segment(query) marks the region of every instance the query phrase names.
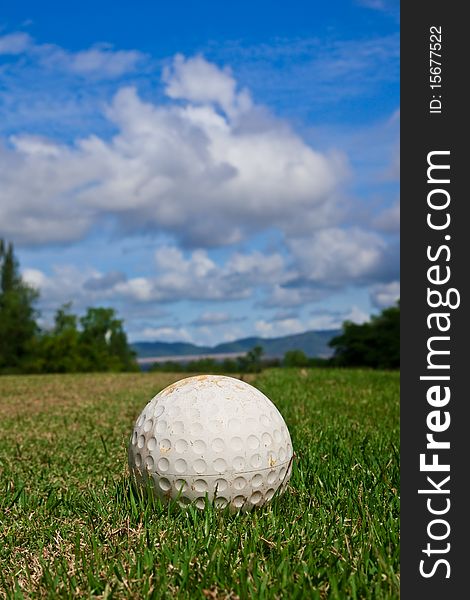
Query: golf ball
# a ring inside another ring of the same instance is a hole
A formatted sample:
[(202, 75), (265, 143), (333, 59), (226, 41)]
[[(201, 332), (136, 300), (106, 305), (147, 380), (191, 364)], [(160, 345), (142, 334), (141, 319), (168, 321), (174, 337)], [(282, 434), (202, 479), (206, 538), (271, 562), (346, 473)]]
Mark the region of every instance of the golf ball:
[(283, 493), (291, 474), (293, 451), (290, 434), (282, 416), (273, 403), (260, 391), (243, 381), (227, 376), (203, 375), (183, 379), (169, 386), (156, 395), (145, 407), (136, 421), (128, 448), (129, 468), (137, 483), (150, 485), (156, 495), (165, 500), (174, 498), (182, 505), (194, 504), (199, 508), (205, 508), (205, 498), (221, 509), (228, 505), (231, 511), (245, 511), (264, 504), (272, 498), (277, 490)]

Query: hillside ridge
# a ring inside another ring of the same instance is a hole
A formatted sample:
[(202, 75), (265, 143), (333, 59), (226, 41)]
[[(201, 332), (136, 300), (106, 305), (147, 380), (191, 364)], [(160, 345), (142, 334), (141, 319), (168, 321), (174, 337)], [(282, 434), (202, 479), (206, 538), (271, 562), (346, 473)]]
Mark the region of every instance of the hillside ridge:
[(199, 355), (211, 355), (246, 352), (258, 345), (262, 347), (266, 356), (281, 357), (289, 350), (302, 350), (308, 357), (327, 357), (332, 354), (332, 350), (327, 343), (334, 337), (339, 334), (341, 330), (312, 330), (297, 334), (268, 338), (253, 336), (222, 343), (215, 346), (201, 346), (186, 342), (138, 341), (131, 344), (131, 346), (139, 358), (152, 357)]

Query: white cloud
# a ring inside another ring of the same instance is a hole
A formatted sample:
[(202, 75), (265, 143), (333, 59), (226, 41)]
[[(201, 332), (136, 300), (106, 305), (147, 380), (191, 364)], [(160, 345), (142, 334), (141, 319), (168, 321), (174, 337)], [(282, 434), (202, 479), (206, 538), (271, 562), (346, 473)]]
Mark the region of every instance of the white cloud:
[(352, 305), (349, 309), (330, 309), (323, 307), (313, 310), (309, 313), (313, 316), (308, 322), (310, 328), (316, 330), (340, 329), (345, 321), (350, 321), (357, 324), (361, 324), (370, 320), (370, 315), (356, 305)]
[(256, 285), (277, 284), (289, 278), (285, 271), (285, 262), (283, 257), (278, 253), (264, 254), (258, 251), (253, 251), (249, 253), (234, 252), (228, 261), (224, 270), (224, 276), (234, 285), (245, 282), (251, 285)]
[(10, 142), (19, 153), (25, 156), (29, 156), (60, 157), (62, 152), (66, 150), (66, 148), (62, 147), (48, 139), (40, 136), (24, 134), (20, 136), (10, 136)]
[(400, 229), (400, 204), (397, 200), (392, 206), (385, 210), (376, 217), (373, 221), (373, 226), (382, 231), (396, 233), (398, 233)]
[(155, 262), (159, 271), (169, 273), (191, 275), (195, 277), (204, 277), (216, 270), (216, 265), (208, 256), (206, 251), (202, 250), (196, 250), (192, 252), (189, 259), (185, 259), (182, 251), (174, 246), (162, 246), (155, 251)]
[(136, 67), (143, 59), (144, 55), (137, 51), (116, 51), (109, 48), (100, 48), (99, 47), (67, 55), (64, 66), (74, 72), (82, 75), (97, 74), (108, 77), (119, 77), (124, 74), (133, 71)]
[(207, 61), (201, 55), (187, 59), (179, 53), (174, 59), (172, 64), (164, 69), (163, 78), (166, 83), (166, 94), (172, 99), (182, 99), (201, 104), (216, 104), (227, 114), (233, 117), (240, 112), (245, 112), (252, 108), (253, 104), (248, 90), (236, 91), (237, 86), (236, 82), (228, 68), (221, 69)]
[(310, 323), (312, 330), (326, 330), (339, 329), (341, 325), (342, 321), (338, 316), (325, 313), (327, 314), (320, 314), (311, 319)]
[(362, 324), (370, 320), (370, 315), (365, 312), (361, 309), (354, 305), (349, 312), (345, 316), (343, 320), (350, 321), (357, 324)]
[(309, 330), (323, 330), (340, 329), (344, 321), (350, 321), (359, 324), (369, 321), (370, 316), (361, 309), (354, 305), (347, 311), (337, 311), (319, 310), (313, 318), (304, 319), (293, 317), (288, 317), (284, 319), (258, 320), (255, 324), (256, 331), (263, 337), (275, 337), (300, 333)]
[(61, 265), (52, 267), (51, 273), (47, 274), (39, 269), (26, 268), (22, 270), (22, 276), (25, 281), (37, 289), (40, 293), (40, 309), (46, 313), (46, 320), (50, 321), (52, 313), (65, 303), (72, 302), (74, 310), (78, 312), (84, 311), (86, 307), (93, 305), (98, 301), (109, 300), (111, 295), (102, 290), (93, 291), (83, 287), (86, 281), (101, 276), (96, 270), (91, 268), (81, 268), (71, 265)]
[[(84, 184), (84, 173), (81, 167), (83, 161), (82, 156), (64, 147), (38, 137), (27, 136), (12, 136), (10, 142), (13, 146), (13, 150), (0, 145), (0, 235), (19, 244), (49, 244), (75, 241), (85, 236), (94, 221), (91, 209), (78, 205), (71, 196), (71, 190), (77, 189)], [(94, 177), (98, 173), (90, 163), (88, 170), (88, 177), (94, 172)]]
[(67, 51), (58, 46), (50, 44), (34, 46), (34, 57), (38, 59), (41, 65), (48, 69), (66, 72), (80, 76), (107, 79), (113, 79), (134, 71), (139, 64), (145, 60), (145, 55), (135, 50), (114, 50), (111, 45), (102, 44), (75, 53)]
[(185, 257), (180, 249), (164, 246), (155, 251), (157, 274), (148, 280), (149, 292), (148, 297), (137, 297), (128, 286), (132, 281), (117, 285), (116, 291), (120, 293), (128, 293), (138, 300), (153, 300), (163, 302), (183, 300), (226, 300), (247, 298), (251, 296), (255, 287), (270, 285), (275, 281), (282, 281), (284, 277), (284, 260), (279, 254), (265, 255), (255, 251), (247, 254), (234, 253), (223, 265), (217, 265), (208, 256), (205, 250), (195, 250)]
[(262, 337), (279, 337), (285, 335), (289, 335), (303, 332), (306, 329), (304, 324), (299, 319), (291, 318), (281, 320), (277, 320), (274, 322), (263, 320), (258, 320), (255, 324), (255, 331)]
[[(343, 185), (351, 173), (344, 155), (317, 151), (318, 135), (309, 143), (255, 102), (249, 91), (240, 87), (232, 70), (210, 63), (200, 56), (189, 58), (177, 55), (164, 71), (165, 102), (144, 100), (134, 87), (120, 88), (104, 110), (101, 132), (77, 138), (74, 143), (59, 143), (42, 135), (19, 132), (0, 143), (0, 235), (17, 244), (46, 246), (79, 242), (98, 230), (116, 235), (112, 243), (127, 235), (170, 243), (157, 248), (153, 258), (133, 271), (126, 260), (121, 270), (100, 271), (94, 268), (63, 267), (45, 271), (25, 269), (25, 277), (42, 291), (42, 305), (51, 310), (71, 299), (77, 312), (92, 304), (111, 304), (130, 319), (133, 338), (162, 339), (189, 339), (189, 331), (206, 343), (217, 341), (214, 329), (228, 340), (252, 333), (229, 324), (241, 319), (224, 311), (203, 311), (204, 303), (253, 298), (256, 307), (292, 307), (319, 301), (335, 291), (357, 285), (369, 285), (374, 306), (383, 305), (395, 292), (382, 283), (399, 277), (390, 267), (396, 257), (379, 233), (397, 233), (399, 222), (399, 203), (371, 219), (367, 201), (367, 217), (353, 221), (376, 229), (376, 234), (361, 228), (342, 228), (342, 220), (352, 217), (344, 212)], [(73, 53), (53, 45), (36, 44), (28, 35), (0, 37), (0, 50), (26, 54), (17, 60), (38, 67), (25, 75), (26, 82), (33, 72), (74, 84), (102, 79), (100, 101), (117, 87), (108, 80), (128, 74), (145, 61), (145, 56), (135, 51), (116, 51), (104, 44)], [(357, 57), (344, 43), (329, 55), (328, 69), (321, 55), (309, 73), (315, 93), (328, 102), (316, 86), (323, 81), (336, 94), (330, 83), (350, 72), (355, 86), (362, 87), (355, 74), (381, 54), (381, 42), (366, 43)], [(272, 320), (258, 319), (257, 331), (266, 335), (281, 335), (311, 328), (335, 328), (350, 314), (319, 315), (309, 320), (285, 311)], [(72, 121), (62, 97), (48, 98), (43, 105), (49, 112), (25, 130), (41, 131), (38, 122), (50, 128), (51, 113), (64, 109), (66, 122)], [(182, 328), (173, 303), (180, 301), (200, 303), (202, 314)], [(347, 150), (351, 154), (369, 149), (359, 163), (367, 163), (378, 147), (390, 146), (379, 136), (374, 145), (366, 135)], [(277, 235), (278, 250), (254, 251), (254, 234)], [(385, 159), (382, 155), (374, 166), (375, 183), (384, 184)], [(165, 303), (165, 328), (154, 327), (159, 303)], [(18, 122), (23, 124), (26, 113), (39, 114), (26, 100)], [(384, 129), (390, 138), (398, 121), (398, 112)], [(95, 87), (89, 98), (92, 113), (99, 105)], [(388, 56), (397, 43), (390, 38), (382, 51)], [(69, 113), (80, 121), (79, 99)], [(97, 131), (88, 121), (77, 131)], [(346, 58), (353, 56), (357, 69), (350, 70)], [(237, 244), (237, 251), (212, 249)], [(357, 308), (351, 320), (365, 318)], [(395, 176), (395, 162), (386, 177)], [(10, 73), (15, 60), (8, 58)], [(16, 122), (11, 130), (20, 131)]]
[(143, 329), (149, 329), (148, 324), (160, 319), (169, 319), (171, 315), (154, 304), (154, 290), (155, 280), (151, 278), (134, 278), (127, 280), (123, 273), (115, 271), (107, 273), (102, 273), (93, 268), (87, 267), (81, 268), (71, 265), (56, 265), (51, 268), (50, 274), (38, 269), (26, 268), (21, 271), (23, 279), (39, 291), (40, 295), (38, 306), (44, 317), (43, 321), (46, 325), (52, 323), (52, 316), (59, 307), (65, 303), (72, 302), (72, 311), (77, 314), (83, 314), (88, 307), (97, 305), (114, 307), (118, 312), (120, 318), (124, 318), (129, 327), (130, 336), (134, 339), (140, 339)]
[(96, 291), (103, 290), (107, 290), (113, 287), (117, 284), (127, 280), (126, 276), (120, 271), (112, 271), (103, 275), (103, 274), (96, 275), (87, 280), (83, 284), (83, 288), (89, 290)]
[(15, 55), (23, 53), (31, 47), (33, 43), (32, 39), (27, 33), (21, 32), (14, 32), (0, 37), (0, 55)]
[(25, 283), (35, 288), (36, 289), (40, 289), (46, 287), (48, 280), (45, 274), (41, 271), (37, 269), (27, 268), (22, 271), (22, 278)]
[[(118, 131), (110, 141), (92, 135), (66, 147), (28, 135), (16, 135), (10, 139), (11, 148), (3, 147), (0, 174), (3, 235), (23, 244), (46, 244), (57, 241), (73, 241), (84, 237), (92, 226), (104, 219), (111, 219), (122, 232), (133, 234), (151, 231), (170, 233), (186, 245), (204, 247), (227, 245), (270, 227), (281, 228), (287, 235), (298, 235), (335, 223), (338, 215), (336, 199), (339, 185), (347, 172), (344, 159), (339, 155), (325, 155), (315, 151), (283, 124), (272, 119), (264, 122), (262, 127), (252, 127), (253, 116), (247, 119), (247, 127), (240, 126), (245, 116), (238, 114), (237, 120), (218, 114), (209, 98), (240, 105), (239, 94), (219, 91), (232, 80), (228, 74), (201, 58), (185, 61), (177, 57), (175, 71), (166, 76), (169, 89), (174, 84), (179, 93), (191, 96), (185, 106), (157, 105), (142, 101), (133, 88), (124, 88), (117, 93), (106, 114)], [(193, 69), (208, 71), (205, 83), (209, 91), (197, 105), (191, 99), (197, 96), (191, 77)]]
[[(265, 255), (255, 251), (247, 254), (234, 253), (223, 265), (218, 265), (210, 259), (205, 250), (196, 250), (185, 256), (182, 251), (172, 246), (162, 246), (155, 251), (155, 269), (147, 276), (127, 278), (122, 272), (116, 271), (102, 273), (90, 268), (79, 269), (73, 266), (55, 266), (49, 275), (36, 269), (25, 269), (23, 273), (26, 280), (40, 289), (43, 305), (47, 307), (57, 307), (64, 302), (73, 301), (77, 307), (82, 308), (87, 304), (99, 302), (119, 301), (132, 302), (138, 305), (145, 304), (175, 302), (185, 300), (210, 300), (221, 301), (248, 298), (252, 295), (255, 288), (269, 287), (276, 281), (281, 281), (285, 278), (283, 258), (279, 254)], [(230, 317), (225, 313), (205, 313), (201, 318), (208, 323), (209, 318), (214, 323)]]
[(135, 50), (114, 50), (111, 44), (97, 44), (88, 49), (76, 52), (70, 52), (54, 44), (37, 44), (29, 34), (22, 32), (14, 32), (0, 37), (0, 54), (13, 55), (28, 54), (30, 61), (48, 69), (63, 71), (82, 76), (89, 76), (103, 78), (117, 78), (127, 73), (134, 71), (137, 66), (147, 58), (144, 54)]
[(328, 286), (336, 285), (340, 286), (367, 281), (378, 275), (385, 257), (386, 244), (379, 236), (373, 233), (358, 229), (347, 230), (336, 228), (327, 228), (313, 234), (311, 238), (297, 239), (291, 240), (289, 244), (304, 280)]
[(381, 309), (394, 305), (400, 297), (400, 282), (394, 281), (389, 283), (376, 285), (372, 287), (370, 295), (371, 296), (371, 300), (374, 306)]
[(141, 277), (136, 278), (132, 278), (126, 281), (120, 282), (114, 287), (113, 291), (118, 294), (140, 302), (146, 302), (154, 300), (157, 296), (153, 282), (149, 278)]

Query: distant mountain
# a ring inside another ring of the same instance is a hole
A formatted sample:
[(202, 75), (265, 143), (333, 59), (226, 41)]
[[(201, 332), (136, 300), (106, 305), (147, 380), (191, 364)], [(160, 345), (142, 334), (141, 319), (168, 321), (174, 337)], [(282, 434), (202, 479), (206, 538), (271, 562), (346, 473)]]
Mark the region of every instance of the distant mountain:
[(213, 349), (209, 347), (195, 345), (190, 343), (182, 342), (162, 342), (158, 341), (152, 342), (143, 342), (145, 341), (131, 344), (132, 349), (136, 352), (139, 358), (150, 357), (179, 356), (212, 353)]
[(324, 330), (322, 331), (309, 331), (299, 334), (273, 338), (250, 337), (220, 344), (214, 347), (200, 346), (184, 342), (134, 342), (131, 347), (136, 351), (138, 358), (159, 357), (169, 356), (173, 357), (193, 355), (213, 355), (246, 352), (258, 345), (264, 348), (265, 357), (282, 357), (288, 350), (302, 350), (308, 357), (326, 357), (331, 356), (332, 350), (328, 345), (329, 340), (340, 334), (340, 330)]

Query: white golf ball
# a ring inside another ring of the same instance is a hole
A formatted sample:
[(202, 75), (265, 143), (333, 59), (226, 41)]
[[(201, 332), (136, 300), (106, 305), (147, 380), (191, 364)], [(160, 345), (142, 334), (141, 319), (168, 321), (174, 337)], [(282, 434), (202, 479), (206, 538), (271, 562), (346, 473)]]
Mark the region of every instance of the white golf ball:
[(204, 375), (183, 379), (165, 388), (148, 403), (136, 421), (128, 449), (129, 467), (138, 484), (150, 484), (155, 493), (165, 501), (175, 497), (182, 506), (193, 503), (199, 508), (204, 508), (206, 496), (214, 505), (222, 508), (228, 505), (232, 511), (252, 509), (269, 501), (278, 489), (283, 493), (291, 474), (293, 451), (290, 434), (282, 416), (273, 403), (255, 387), (232, 377), (211, 375)]

